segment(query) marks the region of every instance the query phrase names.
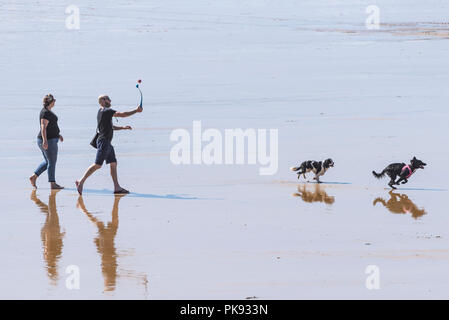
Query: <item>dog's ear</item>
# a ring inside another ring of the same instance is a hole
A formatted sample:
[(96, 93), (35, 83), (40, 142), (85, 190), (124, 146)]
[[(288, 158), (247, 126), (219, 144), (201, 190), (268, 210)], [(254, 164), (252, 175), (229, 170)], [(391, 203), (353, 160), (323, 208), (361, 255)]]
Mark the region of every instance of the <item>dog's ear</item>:
[(414, 156), (412, 160), (417, 160), (416, 156)]

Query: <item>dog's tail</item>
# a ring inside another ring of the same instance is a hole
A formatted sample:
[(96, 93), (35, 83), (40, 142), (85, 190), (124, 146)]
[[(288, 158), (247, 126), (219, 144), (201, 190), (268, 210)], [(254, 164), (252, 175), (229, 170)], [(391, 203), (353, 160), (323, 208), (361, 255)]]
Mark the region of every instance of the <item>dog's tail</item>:
[(290, 170), (293, 171), (297, 171), (301, 168), (299, 167), (291, 167)]
[(380, 197), (376, 198), (373, 202), (373, 206), (374, 206), (378, 205), (376, 204), (380, 202), (381, 203), (385, 206), (387, 206), (386, 202), (383, 198)]
[(384, 177), (387, 171), (384, 169), (380, 174), (375, 172), (376, 171), (372, 171), (372, 175), (373, 174), (375, 178), (380, 179)]

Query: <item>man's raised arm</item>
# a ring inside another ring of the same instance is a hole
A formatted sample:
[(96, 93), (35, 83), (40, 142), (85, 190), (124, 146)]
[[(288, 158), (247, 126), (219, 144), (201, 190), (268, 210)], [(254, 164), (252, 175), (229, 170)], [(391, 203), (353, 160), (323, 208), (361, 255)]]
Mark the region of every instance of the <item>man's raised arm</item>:
[(135, 114), (135, 113), (139, 113), (143, 111), (143, 108), (139, 106), (135, 109), (131, 111), (123, 112), (115, 112), (114, 117), (123, 117), (123, 118), (131, 116)]

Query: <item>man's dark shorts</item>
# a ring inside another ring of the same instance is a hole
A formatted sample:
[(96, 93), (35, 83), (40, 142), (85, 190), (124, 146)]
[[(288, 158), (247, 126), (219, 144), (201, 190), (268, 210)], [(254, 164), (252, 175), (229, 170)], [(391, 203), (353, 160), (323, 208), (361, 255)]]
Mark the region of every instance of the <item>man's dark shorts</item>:
[(98, 139), (97, 142), (97, 151), (95, 163), (96, 164), (101, 166), (105, 160), (107, 164), (109, 164), (113, 162), (117, 162), (115, 154), (114, 148), (111, 144), (111, 142), (107, 139)]

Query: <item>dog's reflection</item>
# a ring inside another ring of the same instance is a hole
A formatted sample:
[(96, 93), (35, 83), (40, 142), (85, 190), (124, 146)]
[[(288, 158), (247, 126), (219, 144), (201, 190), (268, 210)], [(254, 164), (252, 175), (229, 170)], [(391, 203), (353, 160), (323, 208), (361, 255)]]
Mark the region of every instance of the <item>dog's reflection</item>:
[(58, 275), (58, 262), (62, 254), (63, 244), (63, 239), (66, 232), (61, 232), (61, 229), (58, 216), (56, 202), (56, 195), (61, 190), (52, 190), (49, 196), (48, 206), (37, 197), (36, 190), (33, 190), (31, 194), (30, 198), (46, 216), (46, 218), (41, 230), (41, 237), (43, 249), (43, 254), (46, 266), (48, 276), (54, 285), (57, 285)]
[(114, 241), (117, 233), (119, 220), (118, 218), (119, 202), (124, 195), (116, 195), (114, 198), (114, 202), (111, 215), (112, 215), (111, 221), (106, 224), (98, 219), (86, 209), (82, 196), (78, 198), (77, 206), (97, 228), (98, 232), (98, 236), (93, 240), (101, 257), (101, 262), (105, 291), (113, 291), (116, 285), (117, 271), (117, 255)]
[(304, 202), (312, 203), (315, 202), (322, 202), (326, 204), (331, 205), (335, 202), (335, 197), (333, 196), (329, 196), (321, 185), (317, 184), (314, 184), (314, 190), (312, 191), (307, 190), (306, 185), (304, 184), (298, 186), (298, 192), (293, 194), (293, 196), (301, 197)]
[(414, 204), (412, 200), (409, 199), (407, 195), (403, 194), (396, 193), (392, 191), (389, 192), (390, 198), (388, 201), (385, 200), (381, 197), (376, 198), (373, 202), (374, 207), (378, 203), (383, 204), (391, 213), (400, 214), (405, 214), (410, 213), (412, 217), (416, 219), (426, 214), (426, 212), (424, 209), (420, 209)]

